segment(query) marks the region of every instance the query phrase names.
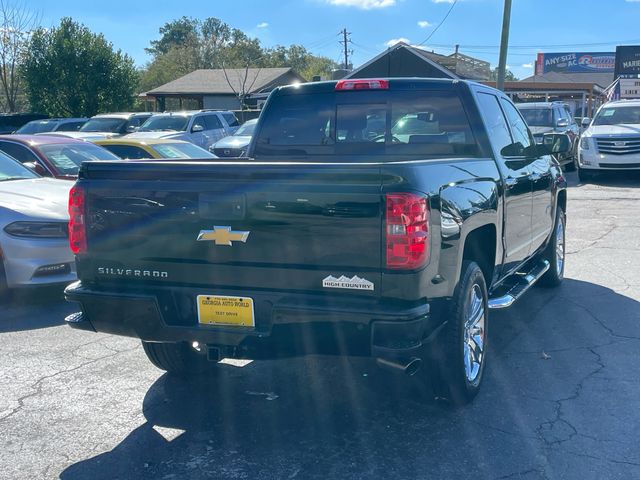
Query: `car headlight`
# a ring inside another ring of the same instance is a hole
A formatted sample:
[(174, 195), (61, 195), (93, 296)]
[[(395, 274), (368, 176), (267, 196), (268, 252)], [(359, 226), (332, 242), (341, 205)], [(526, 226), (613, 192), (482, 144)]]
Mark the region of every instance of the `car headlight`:
[(590, 137), (582, 137), (580, 140), (580, 148), (584, 150), (589, 150), (590, 148)]
[(18, 237), (39, 238), (68, 238), (68, 224), (61, 222), (37, 222), (19, 221), (10, 224), (5, 227), (4, 230), (7, 234)]

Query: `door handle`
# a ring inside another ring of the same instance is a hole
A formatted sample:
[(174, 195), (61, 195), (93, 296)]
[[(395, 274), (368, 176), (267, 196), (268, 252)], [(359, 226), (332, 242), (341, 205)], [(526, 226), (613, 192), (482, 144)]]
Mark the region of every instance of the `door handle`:
[(542, 177), (543, 176), (539, 173), (535, 172), (533, 173), (531, 173), (529, 177), (531, 181), (537, 181), (541, 179)]
[(516, 186), (518, 182), (518, 179), (513, 177), (506, 177), (504, 181), (506, 187), (508, 188), (512, 188)]

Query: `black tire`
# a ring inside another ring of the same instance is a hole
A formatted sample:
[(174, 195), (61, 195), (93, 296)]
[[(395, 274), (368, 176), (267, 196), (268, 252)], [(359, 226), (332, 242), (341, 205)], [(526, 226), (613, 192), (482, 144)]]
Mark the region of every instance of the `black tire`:
[[(436, 349), (431, 381), (437, 396), (448, 399), (452, 404), (460, 406), (471, 402), (479, 392), (482, 382), (486, 363), (488, 314), (488, 294), (485, 278), (478, 264), (472, 261), (464, 261), (462, 268), (461, 278), (453, 297), (448, 314), (448, 320), (438, 340), (439, 344)], [(473, 313), (478, 304), (473, 302), (480, 300), (482, 324), (478, 325), (481, 344), (468, 338), (478, 338), (464, 326), (475, 323)], [(475, 357), (478, 361), (476, 371), (476, 365), (467, 354), (470, 343), (475, 345)]]
[(550, 265), (549, 270), (539, 279), (538, 285), (546, 287), (555, 287), (561, 284), (564, 278), (566, 236), (566, 217), (565, 213), (561, 208), (557, 208), (556, 216), (550, 241), (544, 251), (543, 258), (548, 261)]
[(150, 361), (158, 368), (166, 371), (171, 374), (187, 377), (201, 374), (215, 369), (216, 362), (209, 362), (204, 354), (200, 354), (195, 351), (185, 342), (173, 343), (158, 343), (141, 341), (145, 353)]
[(3, 260), (0, 256), (0, 302), (8, 302), (10, 299), (10, 290), (8, 289), (4, 267)]
[(584, 169), (578, 167), (578, 177), (581, 183), (587, 183), (592, 181), (594, 176), (595, 175), (591, 172), (587, 171)]

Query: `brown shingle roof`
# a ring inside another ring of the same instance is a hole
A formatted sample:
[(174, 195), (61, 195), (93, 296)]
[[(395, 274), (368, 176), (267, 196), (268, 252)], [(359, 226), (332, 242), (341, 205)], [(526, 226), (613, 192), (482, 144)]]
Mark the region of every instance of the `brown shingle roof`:
[(223, 69), (204, 69), (196, 70), (182, 77), (151, 90), (147, 94), (155, 95), (162, 94), (234, 94), (229, 82), (233, 85), (236, 91), (241, 91), (243, 82), (248, 93), (257, 92), (262, 90), (274, 83), (281, 77), (290, 72), (302, 81), (305, 81), (289, 67), (282, 68), (248, 68), (245, 81), (245, 69), (226, 69), (226, 77)]

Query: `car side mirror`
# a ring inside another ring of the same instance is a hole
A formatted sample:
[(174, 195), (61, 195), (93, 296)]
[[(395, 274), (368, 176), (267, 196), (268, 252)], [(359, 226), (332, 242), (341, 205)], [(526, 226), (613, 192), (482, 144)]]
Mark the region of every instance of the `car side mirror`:
[(199, 125), (194, 125), (191, 130), (194, 133), (200, 132), (204, 131), (204, 127), (203, 126), (198, 124)]
[(569, 126), (569, 120), (566, 119), (566, 118), (562, 118), (557, 120), (556, 125), (559, 128), (565, 128)]
[(538, 150), (541, 155), (559, 154), (568, 153), (571, 149), (571, 140), (567, 134), (560, 134), (548, 133), (543, 135), (543, 143), (538, 145)]
[(581, 126), (584, 128), (588, 128), (591, 122), (591, 119), (588, 117), (583, 117), (581, 121)]
[(36, 162), (27, 162), (23, 163), (23, 165), (31, 170), (41, 176), (49, 176), (49, 175), (46, 169), (40, 164)]
[(128, 127), (127, 125), (126, 132), (129, 133), (133, 133), (137, 131), (138, 129), (139, 128), (133, 125), (129, 125)]

